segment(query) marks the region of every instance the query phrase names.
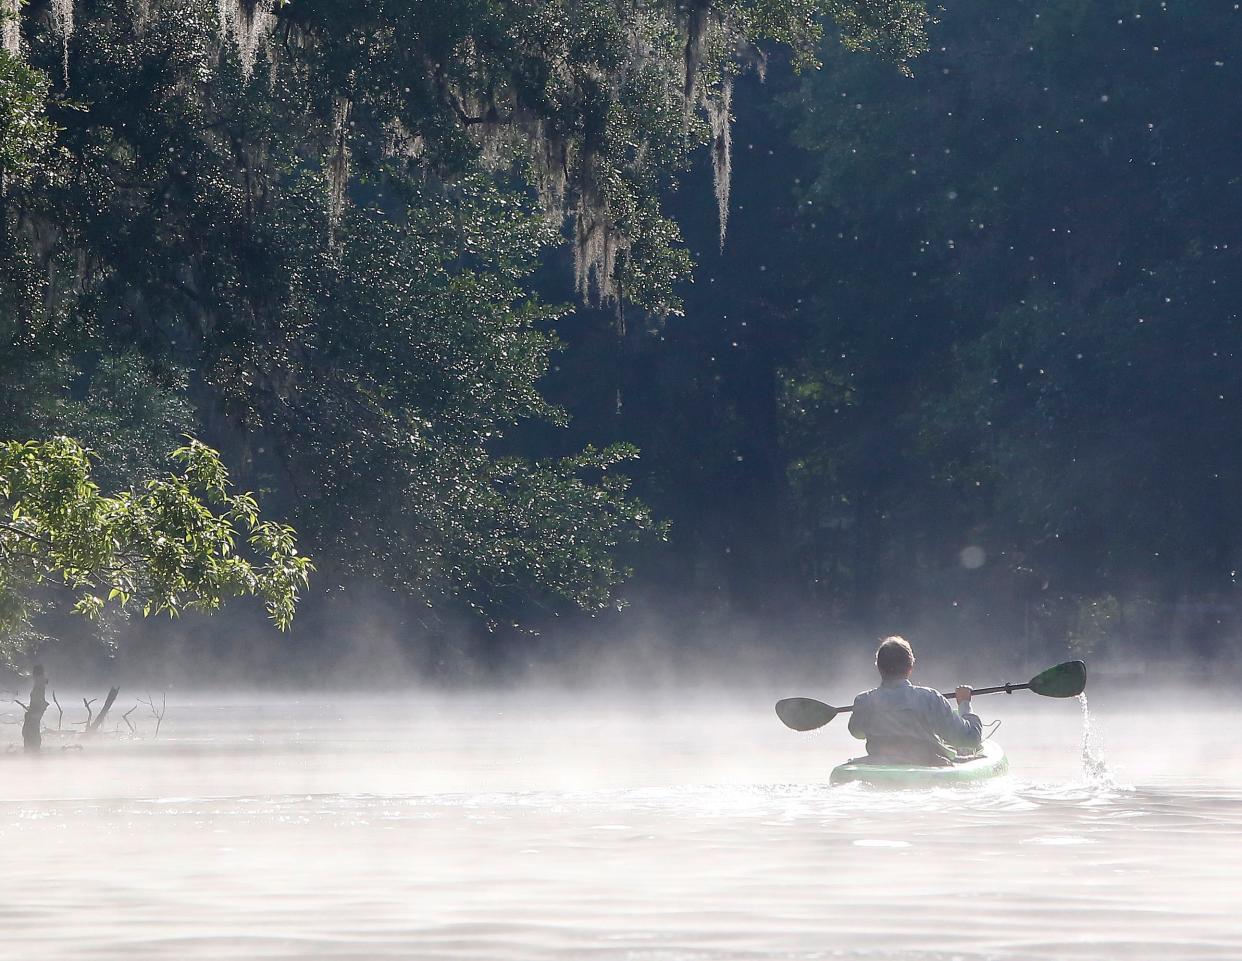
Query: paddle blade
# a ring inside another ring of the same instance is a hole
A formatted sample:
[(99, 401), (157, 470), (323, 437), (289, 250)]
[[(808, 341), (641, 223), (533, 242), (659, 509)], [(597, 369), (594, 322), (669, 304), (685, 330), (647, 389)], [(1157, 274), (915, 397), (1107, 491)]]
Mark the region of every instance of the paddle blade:
[(1039, 695), (1056, 698), (1070, 698), (1081, 694), (1085, 688), (1087, 676), (1084, 662), (1079, 660), (1062, 663), (1049, 669), (1032, 678), (1029, 684), (1030, 690)]
[(838, 712), (836, 708), (810, 698), (795, 697), (779, 700), (775, 706), (777, 715), (786, 726), (797, 731), (807, 731), (816, 729), (829, 723)]

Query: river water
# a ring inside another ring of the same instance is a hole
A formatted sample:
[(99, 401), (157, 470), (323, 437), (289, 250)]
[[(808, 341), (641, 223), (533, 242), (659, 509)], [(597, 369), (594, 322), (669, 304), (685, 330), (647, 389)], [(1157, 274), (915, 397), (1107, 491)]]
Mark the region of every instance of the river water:
[(386, 698), (173, 696), (158, 740), (144, 719), (136, 739), (109, 735), (66, 750), (52, 737), (45, 756), (0, 755), (0, 957), (66, 959), (557, 959), (561, 961), (690, 961), (759, 959), (1159, 961), (1242, 958), (1242, 767), (1236, 745), (1238, 710), (1167, 697), (1139, 710), (1092, 701), (1093, 750), (1085, 765), (1080, 704), (1017, 696), (978, 700), (980, 713), (1004, 719), (997, 736), (1014, 765), (1011, 776), (982, 787), (888, 793), (825, 784), (829, 767), (856, 749), (840, 721), (812, 734), (794, 735), (776, 722), (767, 693), (715, 691), (672, 700), (592, 693), (392, 696)]

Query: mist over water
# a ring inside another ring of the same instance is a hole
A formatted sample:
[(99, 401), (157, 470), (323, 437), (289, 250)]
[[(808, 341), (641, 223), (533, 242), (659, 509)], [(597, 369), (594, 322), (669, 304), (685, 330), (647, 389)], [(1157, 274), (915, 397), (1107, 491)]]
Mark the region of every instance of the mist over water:
[(96, 958), (741, 959), (763, 958), (996, 959), (1236, 958), (1242, 954), (1242, 925), (1236, 913), (1242, 819), (1242, 769), (1232, 740), (1240, 714), (1234, 705), (1197, 704), (1189, 694), (1078, 703), (996, 695), (977, 704), (1011, 757), (1013, 775), (979, 788), (895, 793), (825, 786), (830, 767), (859, 749), (839, 723), (805, 736), (783, 729), (771, 711), (775, 691), (714, 689), (675, 697), (587, 690), (368, 697), (181, 694), (171, 701), (159, 740), (109, 737), (35, 758), (6, 755), (0, 787), (4, 944), (8, 956)]

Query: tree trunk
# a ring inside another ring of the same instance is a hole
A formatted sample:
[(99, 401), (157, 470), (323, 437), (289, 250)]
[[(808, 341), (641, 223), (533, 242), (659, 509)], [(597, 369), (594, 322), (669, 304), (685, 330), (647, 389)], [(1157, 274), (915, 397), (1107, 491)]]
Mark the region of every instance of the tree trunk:
[(46, 698), (47, 677), (44, 673), (42, 665), (35, 664), (32, 676), (32, 688), (22, 727), (23, 746), (26, 752), (35, 753), (41, 751), (41, 726), (44, 713), (48, 705)]

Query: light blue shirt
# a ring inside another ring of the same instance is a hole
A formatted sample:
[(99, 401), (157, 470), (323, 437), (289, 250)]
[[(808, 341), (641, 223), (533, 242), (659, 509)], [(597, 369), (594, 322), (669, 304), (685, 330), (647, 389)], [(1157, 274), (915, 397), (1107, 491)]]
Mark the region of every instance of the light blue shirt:
[(982, 743), (982, 723), (980, 718), (969, 711), (969, 702), (962, 706), (963, 714), (959, 715), (952, 710), (947, 699), (934, 689), (914, 686), (907, 678), (883, 679), (881, 686), (856, 696), (848, 728), (853, 737), (868, 740), (868, 753), (877, 756), (930, 750), (941, 755), (940, 741), (969, 754), (975, 752)]

